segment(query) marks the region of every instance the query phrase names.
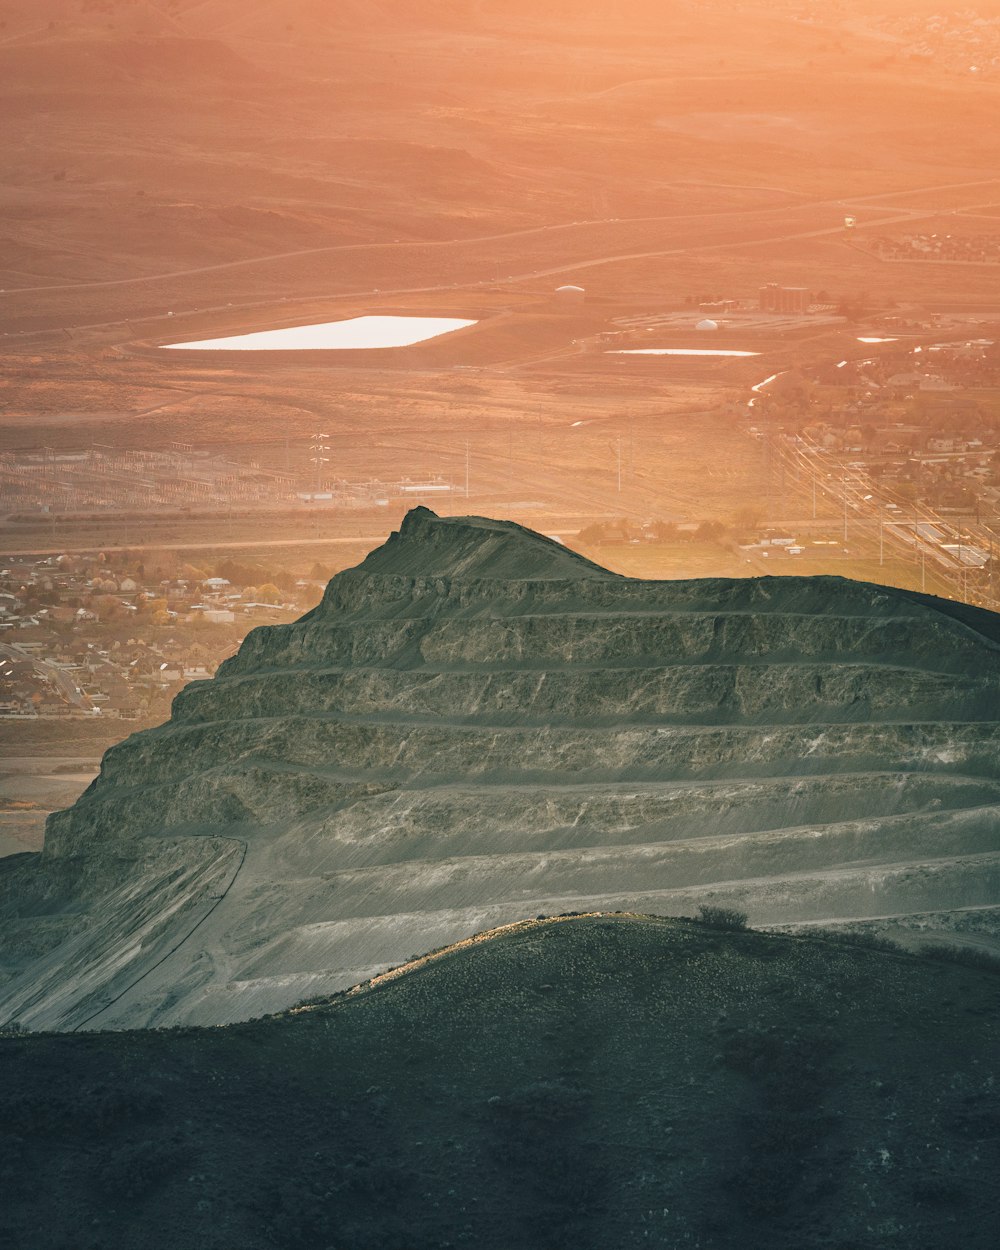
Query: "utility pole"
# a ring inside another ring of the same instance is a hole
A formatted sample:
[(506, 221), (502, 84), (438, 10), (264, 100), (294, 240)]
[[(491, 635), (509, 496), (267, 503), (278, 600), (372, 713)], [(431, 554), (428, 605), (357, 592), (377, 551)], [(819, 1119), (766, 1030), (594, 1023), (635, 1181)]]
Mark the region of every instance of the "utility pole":
[(319, 494), (322, 484), (323, 465), (329, 462), (329, 435), (325, 433), (314, 433), (310, 445), (310, 462), (316, 465), (315, 493)]
[(311, 453), (310, 460), (316, 467), (315, 489), (313, 498), (314, 536), (318, 536), (319, 528), (318, 495), (322, 487), (323, 466), (329, 462), (329, 435), (325, 433), (313, 433), (310, 448)]
[(617, 441), (617, 491), (620, 496), (622, 486), (622, 437), (618, 434)]
[(765, 493), (766, 497), (765, 508), (765, 519), (770, 521), (771, 515), (772, 466), (771, 434), (769, 428), (764, 435), (762, 450), (764, 458), (766, 483)]
[(468, 500), (470, 493), (470, 441), (466, 438), (465, 445), (465, 496)]
[(846, 545), (848, 537), (848, 508), (847, 477), (845, 473), (843, 480), (843, 540)]

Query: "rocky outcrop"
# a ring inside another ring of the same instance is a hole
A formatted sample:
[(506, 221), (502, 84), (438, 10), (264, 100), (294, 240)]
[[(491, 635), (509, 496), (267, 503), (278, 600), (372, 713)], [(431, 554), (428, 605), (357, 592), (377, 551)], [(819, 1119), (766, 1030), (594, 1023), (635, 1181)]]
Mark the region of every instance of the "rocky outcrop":
[(193, 683), (176, 698), (170, 722), (110, 749), (99, 776), (75, 806), (50, 818), (43, 854), (19, 858), (0, 875), (0, 1016), (34, 1028), (119, 1027), (248, 1019), (354, 983), (419, 952), (534, 913), (604, 909), (683, 914), (702, 901), (739, 905), (760, 925), (1000, 906), (1000, 619), (964, 605), (834, 577), (654, 582), (621, 578), (514, 524), (474, 518), (442, 518), (418, 508), (380, 549), (330, 582), (321, 605), (293, 625), (256, 629), (212, 681)]

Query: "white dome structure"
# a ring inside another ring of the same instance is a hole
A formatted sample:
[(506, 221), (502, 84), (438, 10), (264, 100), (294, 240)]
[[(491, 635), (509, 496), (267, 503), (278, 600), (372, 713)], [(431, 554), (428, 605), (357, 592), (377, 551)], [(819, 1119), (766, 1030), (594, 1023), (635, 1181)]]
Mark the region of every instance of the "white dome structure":
[(718, 331), (720, 327), (718, 321), (707, 318), (697, 322), (695, 329), (698, 331)]
[(579, 286), (570, 284), (560, 286), (556, 289), (555, 294), (556, 299), (562, 304), (581, 304), (584, 300), (586, 294), (585, 289)]

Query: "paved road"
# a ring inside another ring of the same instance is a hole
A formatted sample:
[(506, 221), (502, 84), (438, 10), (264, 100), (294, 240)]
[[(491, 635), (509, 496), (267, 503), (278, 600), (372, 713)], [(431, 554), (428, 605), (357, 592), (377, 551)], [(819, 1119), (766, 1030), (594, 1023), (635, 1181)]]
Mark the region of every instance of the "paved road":
[[(480, 244), (548, 234), (553, 232), (620, 222), (624, 224), (653, 223), (689, 219), (701, 222), (712, 217), (744, 217), (751, 214), (775, 214), (794, 208), (847, 207), (911, 195), (1000, 184), (996, 178), (991, 178), (835, 199), (805, 200), (793, 205), (785, 204), (753, 209), (737, 208), (705, 213), (690, 213), (622, 218), (607, 218), (558, 223), (473, 237), (461, 237), (444, 240), (395, 240), (390, 242), (341, 244), (279, 252), (256, 257), (136, 277), (83, 282), (48, 284), (7, 289), (0, 293), (10, 295), (39, 292), (75, 291), (134, 285), (250, 266), (305, 256), (371, 250), (392, 250), (411, 247), (436, 248)], [(730, 186), (734, 184), (705, 184), (683, 182), (667, 184), (689, 189), (700, 186)], [(935, 215), (916, 208), (908, 210), (907, 214)], [(783, 190), (778, 188), (746, 187), (751, 190)], [(665, 253), (645, 253), (652, 256)], [(795, 192), (781, 191), (794, 196)]]
[[(910, 195), (957, 189), (999, 185), (997, 179), (983, 179), (863, 196), (802, 202), (796, 205), (784, 204), (765, 209), (734, 209), (705, 214), (680, 214), (620, 219), (601, 219), (549, 225), (468, 238), (422, 241), (344, 244), (296, 250), (137, 277), (86, 282), (47, 284), (5, 289), (0, 295), (88, 290), (132, 286), (247, 267), (304, 256), (376, 250), (401, 250), (414, 247), (442, 249), (458, 246), (470, 246), (621, 222), (625, 224), (652, 223), (689, 219), (703, 224), (707, 218), (744, 218), (749, 215), (775, 215), (793, 208), (848, 208)], [(504, 281), (528, 281), (627, 260), (694, 253), (730, 247), (765, 244), (842, 234), (842, 224), (824, 229), (682, 247), (632, 253), (620, 253), (509, 276)], [(866, 228), (939, 215), (939, 209), (901, 208), (893, 215), (864, 223)], [(420, 287), (380, 289), (382, 295), (423, 294), (454, 290), (459, 283), (445, 283)], [(184, 310), (185, 314), (274, 305), (275, 299)], [(53, 327), (60, 330), (104, 329), (124, 322), (118, 321)], [(372, 294), (369, 289), (308, 298), (354, 298)], [(13, 332), (10, 337), (30, 336), (41, 331)], [(971, 205), (948, 211), (956, 213), (983, 205)], [(496, 285), (492, 282), (480, 281), (464, 285)], [(161, 319), (136, 317), (136, 321)]]
[[(832, 227), (756, 237), (731, 237), (723, 241), (638, 252), (616, 253), (588, 259), (579, 259), (556, 266), (509, 274), (500, 279), (484, 279), (400, 288), (372, 288), (301, 295), (295, 299), (315, 301), (369, 298), (376, 293), (380, 296), (466, 292), (481, 288), (494, 288), (568, 274), (625, 261), (705, 253), (710, 251), (759, 246), (815, 238), (844, 235), (844, 225), (840, 223)], [(9, 332), (4, 336), (13, 339), (79, 331), (109, 329), (125, 325), (162, 324), (167, 320), (163, 314), (142, 316), (121, 316), (111, 321), (54, 326), (37, 329)], [(267, 299), (177, 310), (170, 312), (171, 319), (216, 312), (230, 312), (255, 308), (273, 308), (283, 300), (273, 296)], [(866, 229), (939, 216), (939, 210), (907, 209), (865, 223)], [(43, 292), (60, 288), (40, 287), (20, 289)], [(226, 267), (236, 264), (256, 264), (260, 261), (229, 262)], [(374, 245), (348, 245), (354, 250)], [(464, 240), (461, 242), (477, 242), (486, 240)], [(201, 271), (186, 271), (192, 275)]]
[[(484, 243), (605, 224), (615, 219), (559, 224), (479, 237), (438, 241), (376, 244), (347, 244), (289, 252), (136, 278), (18, 288), (0, 292), (0, 296), (65, 290), (71, 291), (143, 284), (167, 279), (261, 264), (284, 258), (371, 249), (441, 248)], [(694, 254), (720, 250), (842, 235), (845, 227), (840, 223), (832, 227), (757, 237), (730, 238), (724, 241), (639, 252), (618, 253), (505, 276), (499, 283), (532, 281), (625, 261)], [(904, 196), (983, 186), (1000, 186), (1000, 181), (993, 178), (834, 200), (815, 201), (793, 206), (783, 205), (770, 209), (752, 210), (756, 214), (776, 214), (794, 208), (835, 207), (840, 210)], [(31, 338), (39, 334), (108, 329), (128, 324), (163, 323), (163, 314), (148, 316), (119, 317), (111, 321), (68, 325), (7, 333), (9, 338)], [(414, 287), (380, 288), (378, 293), (383, 296), (438, 293), (498, 286), (497, 280), (480, 279), (462, 283), (453, 282)], [(866, 229), (940, 216), (941, 209), (897, 207), (894, 213), (863, 223)], [(265, 299), (178, 310), (177, 316), (272, 307), (281, 300), (271, 297)], [(620, 219), (626, 223), (667, 221), (688, 218), (703, 223), (707, 216), (746, 217), (744, 210), (730, 210), (714, 214)], [(371, 297), (372, 288), (303, 295), (302, 300), (341, 300)], [(947, 211), (954, 215), (983, 205), (966, 205)]]
[[(372, 548), (385, 542), (388, 535), (387, 531), (379, 534), (339, 537), (293, 537), (288, 539), (215, 541), (190, 541), (164, 542), (156, 540), (118, 545), (94, 543), (76, 545), (38, 546), (28, 544), (18, 548), (19, 553), (32, 556), (92, 552), (132, 552), (146, 550), (194, 551), (199, 550), (224, 550), (342, 545), (363, 545)], [(575, 537), (580, 526), (563, 530), (545, 527), (545, 534), (554, 537)], [(24, 654), (17, 657), (37, 662), (33, 657)]]
[(11, 659), (31, 662), (36, 670), (42, 670), (42, 674), (54, 684), (62, 697), (82, 710), (93, 711), (95, 706), (75, 682), (65, 672), (52, 662), (40, 658), (14, 644), (0, 644), (0, 653)]
[[(143, 276), (84, 282), (55, 283), (4, 289), (0, 294), (13, 295), (43, 292), (78, 291), (129, 286), (240, 268), (306, 256), (365, 251), (392, 251), (410, 248), (437, 249), (459, 246), (469, 246), (616, 223), (635, 224), (643, 222), (654, 223), (687, 219), (701, 221), (712, 217), (747, 216), (747, 209), (735, 209), (699, 214), (691, 213), (617, 219), (592, 219), (554, 224), (480, 236), (451, 238), (446, 240), (404, 240), (332, 245), (267, 254), (260, 256)], [(767, 209), (752, 209), (752, 213), (771, 213), (809, 206), (808, 202), (800, 205), (782, 205)]]

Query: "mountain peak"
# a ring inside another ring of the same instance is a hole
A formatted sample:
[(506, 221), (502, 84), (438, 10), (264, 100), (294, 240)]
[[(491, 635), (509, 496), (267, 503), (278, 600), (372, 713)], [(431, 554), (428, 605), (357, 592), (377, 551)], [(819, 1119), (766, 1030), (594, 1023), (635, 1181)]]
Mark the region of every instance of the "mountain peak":
[(531, 580), (596, 578), (613, 579), (619, 576), (566, 548), (558, 541), (513, 522), (473, 516), (441, 517), (426, 507), (418, 506), (409, 511), (396, 531), (358, 567), (366, 574), (395, 574), (425, 577), (443, 576), (505, 580)]

